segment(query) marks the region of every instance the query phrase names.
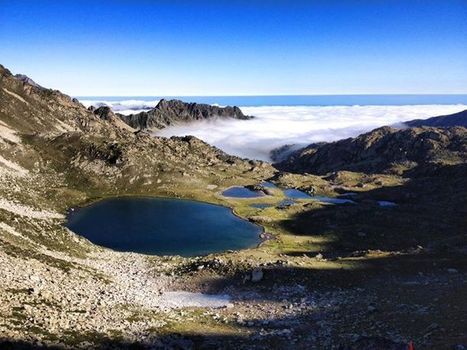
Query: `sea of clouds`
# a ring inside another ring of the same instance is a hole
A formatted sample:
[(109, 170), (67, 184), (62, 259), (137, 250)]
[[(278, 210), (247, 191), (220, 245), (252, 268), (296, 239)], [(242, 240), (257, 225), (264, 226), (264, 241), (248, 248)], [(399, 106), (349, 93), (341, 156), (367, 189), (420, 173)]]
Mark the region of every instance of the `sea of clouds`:
[(314, 142), (333, 141), (344, 138), (353, 137), (381, 126), (388, 125), (404, 127), (403, 122), (414, 119), (424, 119), (434, 116), (450, 114), (467, 109), (467, 105), (410, 105), (406, 106), (290, 106), (240, 107), (244, 113), (256, 117), (250, 120), (217, 119), (172, 126), (157, 132), (156, 135), (165, 137), (176, 136), (193, 135), (231, 154), (251, 159), (270, 160), (270, 150), (288, 144), (304, 146)]
[(98, 100), (84, 99), (79, 101), (85, 106), (88, 107), (92, 105), (96, 107), (107, 106), (111, 107), (114, 112), (116, 112), (127, 115), (129, 114), (138, 113), (142, 111), (146, 111), (156, 106), (159, 100), (141, 100), (137, 99), (121, 100), (104, 100), (106, 99)]
[[(455, 105), (379, 105), (335, 106), (274, 106), (240, 107), (245, 114), (256, 117), (250, 120), (220, 119), (209, 120), (171, 126), (155, 133), (155, 135), (167, 137), (193, 135), (231, 154), (246, 158), (270, 161), (270, 151), (286, 144), (290, 145), (303, 146), (316, 142), (327, 142), (349, 137), (353, 137), (381, 126), (388, 125), (399, 127), (404, 127), (403, 122), (414, 119), (424, 119), (434, 116), (450, 114), (467, 109), (467, 105), (459, 104)], [(93, 105), (97, 107), (105, 105), (109, 106), (116, 112), (124, 114), (137, 113), (157, 106), (158, 100), (147, 100), (129, 99), (127, 100), (80, 100), (86, 107)]]

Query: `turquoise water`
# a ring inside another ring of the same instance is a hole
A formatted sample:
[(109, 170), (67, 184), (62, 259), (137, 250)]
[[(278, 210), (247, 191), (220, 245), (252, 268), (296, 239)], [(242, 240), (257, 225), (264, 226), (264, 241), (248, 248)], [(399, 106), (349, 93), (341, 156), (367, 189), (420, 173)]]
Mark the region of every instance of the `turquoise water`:
[(260, 241), (259, 236), (262, 231), (260, 227), (235, 216), (229, 208), (195, 201), (173, 199), (151, 198), (117, 198), (98, 202), (89, 206), (77, 209), (68, 215), (67, 227), (98, 245), (120, 251), (128, 251), (148, 254), (194, 256), (229, 250), (236, 250), (256, 246)]

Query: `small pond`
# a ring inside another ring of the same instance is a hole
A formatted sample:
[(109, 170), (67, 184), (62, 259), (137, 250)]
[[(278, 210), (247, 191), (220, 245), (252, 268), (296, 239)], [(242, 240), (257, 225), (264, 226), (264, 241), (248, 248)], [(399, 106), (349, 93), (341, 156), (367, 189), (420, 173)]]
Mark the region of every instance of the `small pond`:
[(260, 227), (234, 215), (229, 208), (195, 201), (163, 198), (115, 198), (101, 201), (86, 207), (80, 208), (70, 213), (67, 218), (67, 228), (85, 237), (95, 244), (119, 251), (128, 251), (147, 254), (192, 256), (201, 255), (228, 250), (236, 250), (256, 246), (260, 241), (259, 235), (263, 232)]
[(260, 191), (254, 191), (242, 186), (235, 186), (237, 187), (233, 187), (229, 188), (222, 192), (222, 195), (226, 197), (237, 198), (253, 198), (260, 197), (264, 196), (264, 193)]
[(322, 196), (314, 196), (313, 199), (323, 203), (336, 204), (356, 204), (356, 202), (350, 199), (343, 198), (339, 198)]
[[(356, 202), (348, 197), (354, 197), (357, 193), (347, 193), (343, 194), (338, 197), (317, 196), (311, 195), (307, 192), (292, 188), (287, 189), (282, 189), (286, 199), (276, 205), (277, 207), (281, 208), (289, 206), (294, 204), (296, 200), (312, 200), (330, 204), (356, 204)], [(228, 189), (222, 192), (222, 195), (226, 197), (237, 198), (256, 198), (266, 196), (262, 191), (255, 191), (245, 187), (239, 186), (228, 188)], [(259, 203), (252, 203), (250, 206), (254, 208), (263, 209), (275, 206), (275, 204)], [(275, 184), (266, 181), (259, 184), (266, 189), (279, 189)]]
[(313, 197), (307, 193), (306, 192), (295, 189), (285, 189), (283, 192), (286, 197), (294, 199), (310, 199)]
[(382, 207), (394, 207), (398, 205), (394, 202), (382, 200), (383, 201), (377, 201), (378, 205)]

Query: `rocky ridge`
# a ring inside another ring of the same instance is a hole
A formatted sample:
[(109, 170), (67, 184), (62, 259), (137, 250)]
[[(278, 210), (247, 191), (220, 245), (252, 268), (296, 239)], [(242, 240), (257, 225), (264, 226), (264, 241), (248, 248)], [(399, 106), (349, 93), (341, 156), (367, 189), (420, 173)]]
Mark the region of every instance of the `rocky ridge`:
[(410, 127), (420, 127), (424, 126), (433, 127), (449, 127), (460, 126), (467, 127), (467, 110), (465, 110), (460, 112), (448, 115), (442, 116), (433, 117), (426, 119), (418, 119), (405, 122), (404, 124)]
[(217, 118), (231, 118), (243, 120), (251, 119), (251, 116), (244, 115), (240, 108), (233, 106), (221, 107), (213, 105), (193, 103), (188, 103), (178, 100), (169, 100), (161, 99), (156, 107), (148, 111), (144, 111), (136, 114), (125, 115), (117, 114), (123, 121), (133, 128), (138, 129), (161, 129), (174, 124), (184, 122), (188, 122), (212, 119)]
[(385, 172), (401, 174), (409, 170), (415, 170), (419, 172), (427, 171), (437, 166), (445, 164), (461, 164), (467, 162), (467, 129), (463, 127), (441, 128), (426, 127), (422, 128), (396, 129), (389, 127), (382, 127), (356, 137), (320, 145), (314, 144), (292, 153), (286, 160), (275, 165), (281, 170), (301, 173), (324, 174), (343, 170), (360, 172), (381, 173)]

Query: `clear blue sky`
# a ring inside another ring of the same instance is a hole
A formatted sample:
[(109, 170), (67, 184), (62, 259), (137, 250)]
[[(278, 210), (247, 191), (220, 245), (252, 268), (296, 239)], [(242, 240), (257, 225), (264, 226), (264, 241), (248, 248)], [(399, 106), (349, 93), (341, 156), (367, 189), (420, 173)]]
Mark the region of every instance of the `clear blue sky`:
[(162, 1), (56, 1), (0, 0), (0, 62), (15, 73), (25, 73), (44, 86), (55, 88), (72, 95), (213, 95), (407, 93), (467, 93), (467, 0), (415, 0), (269, 1), (182, 1), (178, 0)]

